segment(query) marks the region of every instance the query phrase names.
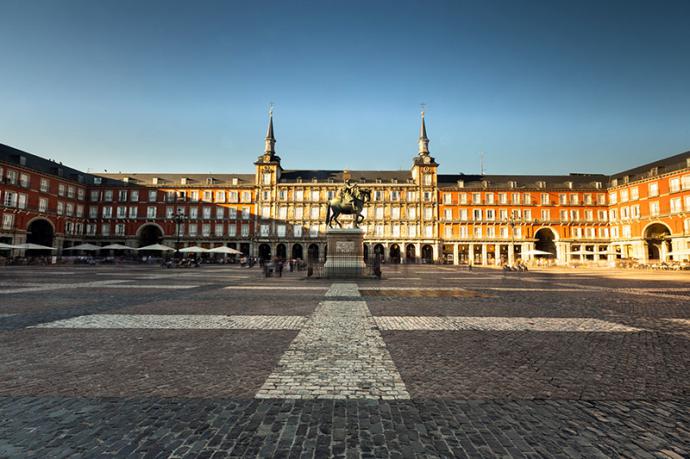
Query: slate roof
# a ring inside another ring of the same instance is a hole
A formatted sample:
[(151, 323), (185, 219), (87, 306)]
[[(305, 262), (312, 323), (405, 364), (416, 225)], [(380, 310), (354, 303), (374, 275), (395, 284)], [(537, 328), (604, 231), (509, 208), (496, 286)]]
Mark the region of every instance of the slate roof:
[[(191, 173), (98, 173), (99, 176), (105, 177), (134, 185), (143, 186), (153, 186), (153, 179), (158, 177), (158, 182), (156, 186), (181, 188), (188, 187), (200, 187), (243, 186), (254, 185), (255, 175), (251, 174), (204, 173), (206, 174)], [(186, 186), (181, 183), (182, 177), (187, 179)], [(238, 185), (231, 184), (234, 178), (238, 179)], [(206, 183), (209, 178), (214, 179), (212, 184)]]
[(93, 175), (85, 173), (76, 169), (66, 166), (61, 163), (32, 154), (4, 144), (0, 144), (0, 161), (34, 170), (39, 172), (84, 184), (93, 184)]
[[(300, 179), (304, 182), (312, 182), (315, 178), (317, 182), (327, 182), (331, 180), (336, 183), (344, 181), (342, 170), (284, 170), (281, 174), (281, 183), (296, 183)], [(349, 173), (352, 182), (361, 182), (363, 178), (366, 183), (375, 183), (380, 179), (382, 183), (391, 183), (395, 180), (399, 183), (406, 183), (408, 179), (412, 178), (410, 170), (370, 170), (366, 171), (350, 170)]]
[(659, 160), (649, 163), (624, 171), (609, 176), (611, 180), (616, 179), (620, 182), (623, 177), (628, 176), (630, 182), (646, 178), (651, 177), (650, 171), (654, 168), (659, 168), (656, 175), (660, 175), (690, 167), (690, 150), (682, 153)]
[(596, 182), (600, 182), (603, 189), (607, 184), (608, 180), (608, 176), (601, 174), (580, 174), (558, 175), (483, 175), (461, 174), (439, 174), (437, 179), (439, 188), (459, 188), (458, 181), (463, 180), (463, 188), (476, 189), (480, 189), (484, 188), (484, 182), (487, 181), (487, 188), (494, 189), (511, 189), (510, 184), (511, 180), (517, 183), (514, 189), (533, 189), (540, 188), (537, 182), (544, 182), (545, 187), (540, 189), (552, 190), (555, 189), (570, 189), (568, 182), (572, 182), (572, 189), (596, 189)]

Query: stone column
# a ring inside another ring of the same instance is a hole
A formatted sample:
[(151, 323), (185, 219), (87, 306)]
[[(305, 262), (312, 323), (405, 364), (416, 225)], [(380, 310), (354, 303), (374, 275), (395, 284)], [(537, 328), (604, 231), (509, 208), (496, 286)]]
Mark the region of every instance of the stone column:
[(514, 243), (511, 242), (508, 247), (508, 263), (509, 265), (513, 265), (515, 261), (514, 252)]
[(455, 265), (459, 265), (459, 254), (458, 245), (459, 244), (455, 243), (453, 245), (453, 264)]
[(487, 245), (484, 243), (482, 243), (481, 246), (481, 264), (483, 265), (487, 265), (488, 260), (487, 259)]

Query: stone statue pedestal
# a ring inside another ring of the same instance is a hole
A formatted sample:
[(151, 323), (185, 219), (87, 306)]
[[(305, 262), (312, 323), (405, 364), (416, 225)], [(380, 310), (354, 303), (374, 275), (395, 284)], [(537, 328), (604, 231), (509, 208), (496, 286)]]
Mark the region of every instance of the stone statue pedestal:
[(327, 258), (324, 267), (324, 276), (327, 278), (350, 278), (363, 277), (365, 270), (365, 264), (363, 260), (363, 247), (364, 231), (358, 228), (328, 228), (326, 233), (327, 245)]

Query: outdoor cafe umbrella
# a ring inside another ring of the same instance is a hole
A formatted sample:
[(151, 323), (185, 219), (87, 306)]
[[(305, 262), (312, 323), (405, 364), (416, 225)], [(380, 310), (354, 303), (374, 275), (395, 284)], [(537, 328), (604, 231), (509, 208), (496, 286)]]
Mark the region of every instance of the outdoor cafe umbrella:
[(15, 246), (14, 247), (14, 248), (31, 250), (57, 250), (57, 248), (38, 244), (30, 243), (26, 243)]
[(147, 250), (148, 251), (162, 251), (160, 252), (168, 251), (172, 251), (176, 250), (172, 248), (171, 247), (160, 244), (154, 244), (142, 247), (141, 247), (135, 250), (143, 251)]
[(184, 253), (202, 253), (209, 252), (209, 249), (206, 249), (202, 247), (196, 246), (189, 246), (191, 247), (186, 247), (179, 250), (179, 252)]
[(135, 248), (128, 246), (120, 244), (110, 244), (99, 248), (105, 250), (136, 250)]
[(232, 248), (224, 246), (220, 246), (209, 250), (208, 252), (213, 253), (235, 254), (242, 254), (242, 252)]
[(677, 256), (675, 257), (682, 256), (686, 256), (690, 255), (690, 249), (681, 249), (683, 250), (679, 250), (666, 253), (666, 256)]
[(8, 249), (12, 249), (17, 248), (17, 246), (9, 245), (11, 244), (0, 243), (0, 250)]
[(545, 255), (552, 256), (554, 255), (550, 252), (534, 249), (533, 249), (525, 252), (525, 255)]
[(77, 250), (90, 251), (97, 251), (101, 249), (101, 247), (89, 243), (86, 243), (82, 244), (63, 249), (65, 251)]

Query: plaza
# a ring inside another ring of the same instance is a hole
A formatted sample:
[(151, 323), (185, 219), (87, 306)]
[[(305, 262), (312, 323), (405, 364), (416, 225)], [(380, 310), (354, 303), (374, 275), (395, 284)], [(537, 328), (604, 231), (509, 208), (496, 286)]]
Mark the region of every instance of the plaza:
[(134, 456), (146, 457), (683, 457), (690, 448), (688, 397), (690, 393), (690, 286), (688, 273), (600, 269), (553, 269), (509, 273), (487, 268), (464, 269), (451, 265), (385, 265), (383, 279), (307, 279), (303, 272), (285, 273), (283, 277), (264, 278), (261, 270), (224, 265), (185, 270), (146, 265), (85, 267), (65, 265), (42, 267), (5, 267), (0, 273), (0, 457)]

